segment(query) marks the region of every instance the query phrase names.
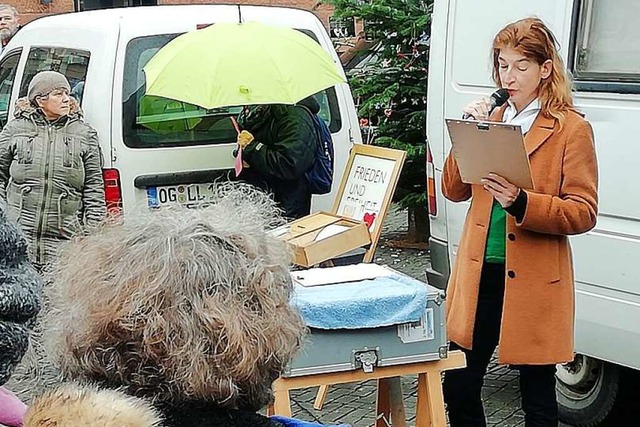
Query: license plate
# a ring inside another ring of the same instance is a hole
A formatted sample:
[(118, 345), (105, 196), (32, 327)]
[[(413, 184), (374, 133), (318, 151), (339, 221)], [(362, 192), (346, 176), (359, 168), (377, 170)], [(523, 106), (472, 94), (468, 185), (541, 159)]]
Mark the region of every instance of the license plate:
[(213, 184), (209, 183), (201, 184), (188, 184), (169, 186), (147, 187), (147, 198), (149, 207), (154, 208), (159, 208), (163, 206), (179, 204), (189, 208), (197, 207), (205, 205), (213, 199)]

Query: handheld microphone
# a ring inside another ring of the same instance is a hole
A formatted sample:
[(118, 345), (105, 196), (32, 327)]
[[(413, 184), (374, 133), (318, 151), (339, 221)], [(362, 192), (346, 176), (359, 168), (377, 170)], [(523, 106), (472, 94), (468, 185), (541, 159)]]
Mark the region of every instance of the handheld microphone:
[[(502, 106), (509, 98), (509, 93), (507, 89), (502, 88), (494, 92), (490, 97), (489, 102), (490, 106), (489, 111), (489, 115), (497, 107)], [(475, 117), (469, 114), (464, 114), (462, 118), (467, 119), (471, 118), (476, 119)]]

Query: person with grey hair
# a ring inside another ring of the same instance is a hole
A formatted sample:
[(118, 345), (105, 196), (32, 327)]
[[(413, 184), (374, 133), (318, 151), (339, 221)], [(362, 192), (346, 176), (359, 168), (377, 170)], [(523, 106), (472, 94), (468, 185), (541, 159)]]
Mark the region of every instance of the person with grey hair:
[(96, 131), (84, 122), (77, 102), (69, 96), (70, 88), (66, 76), (54, 71), (42, 71), (34, 76), (29, 84), (27, 97), (19, 99), (16, 104), (14, 120), (9, 121), (0, 134), (0, 198), (6, 200), (8, 216), (20, 224), (29, 244), (29, 255), (34, 264), (41, 269), (53, 260), (60, 244), (68, 240), (74, 235), (101, 222), (106, 216), (101, 155)]
[(5, 4), (0, 4), (0, 41), (2, 49), (0, 51), (4, 48), (19, 29), (19, 19), (18, 12), (13, 6)]
[[(159, 412), (162, 427), (265, 427), (320, 426), (286, 418), (265, 417), (255, 412), (272, 401), (272, 384), (299, 349), (305, 330), (301, 315), (288, 303), (294, 286), (289, 271), (291, 255), (286, 243), (268, 234), (268, 230), (284, 223), (273, 201), (265, 194), (247, 184), (226, 183), (216, 186), (213, 204), (197, 211), (176, 207), (133, 215), (122, 224), (106, 224), (89, 235), (78, 238), (67, 245), (54, 265), (54, 286), (48, 289), (51, 308), (44, 321), (49, 351), (65, 379), (96, 384), (104, 390), (118, 390), (144, 401), (131, 402), (137, 412), (142, 402)], [(45, 419), (52, 425), (78, 426), (90, 425), (98, 414), (95, 389), (83, 394), (75, 389), (62, 388), (36, 399), (25, 418), (25, 427), (42, 425), (37, 422)], [(144, 422), (128, 424), (121, 420), (98, 423), (103, 427), (156, 425), (147, 410)], [(118, 404), (110, 416), (131, 414), (131, 406)], [(112, 392), (110, 402), (119, 401)]]

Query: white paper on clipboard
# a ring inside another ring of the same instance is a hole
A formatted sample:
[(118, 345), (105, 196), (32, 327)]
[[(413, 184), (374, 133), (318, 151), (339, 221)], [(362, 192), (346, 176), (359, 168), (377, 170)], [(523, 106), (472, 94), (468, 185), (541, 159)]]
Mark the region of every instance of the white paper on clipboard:
[(466, 183), (477, 184), (490, 173), (498, 174), (520, 188), (532, 189), (533, 185), (528, 158), (520, 125), (507, 124), (498, 122), (480, 122), (471, 120), (453, 119), (445, 119), (452, 144), (452, 152), (456, 159), (462, 180)]

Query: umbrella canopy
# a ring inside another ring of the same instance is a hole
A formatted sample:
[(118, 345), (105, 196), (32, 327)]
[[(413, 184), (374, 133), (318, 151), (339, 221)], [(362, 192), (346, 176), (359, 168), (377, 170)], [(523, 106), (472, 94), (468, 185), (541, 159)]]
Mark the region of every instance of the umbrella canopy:
[(144, 68), (146, 79), (146, 94), (182, 101), (209, 109), (229, 106), (267, 104), (294, 104), (309, 96), (336, 84), (346, 82), (330, 56), (313, 39), (294, 29), (271, 26), (256, 22), (242, 23), (218, 23), (201, 30), (189, 32), (176, 38), (158, 51)]

